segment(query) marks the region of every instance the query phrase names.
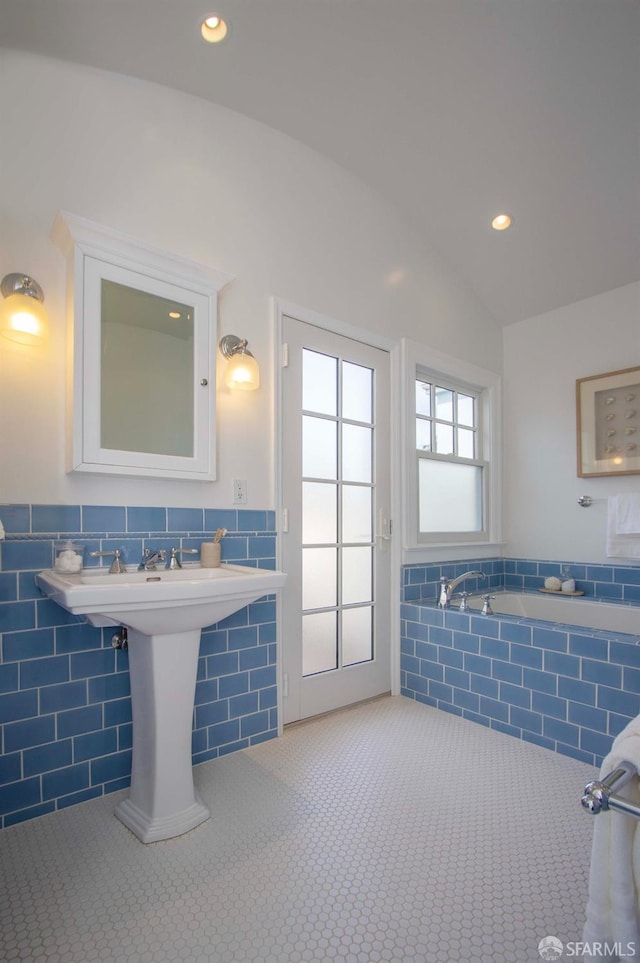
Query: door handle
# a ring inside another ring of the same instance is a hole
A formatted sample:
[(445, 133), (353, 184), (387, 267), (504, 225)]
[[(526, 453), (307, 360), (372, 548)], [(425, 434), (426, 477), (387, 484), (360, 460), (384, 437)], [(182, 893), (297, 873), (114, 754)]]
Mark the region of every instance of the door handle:
[(378, 531), (377, 536), (383, 547), (386, 542), (391, 541), (392, 535), (392, 525), (391, 521), (387, 516), (384, 510), (380, 508), (379, 515)]

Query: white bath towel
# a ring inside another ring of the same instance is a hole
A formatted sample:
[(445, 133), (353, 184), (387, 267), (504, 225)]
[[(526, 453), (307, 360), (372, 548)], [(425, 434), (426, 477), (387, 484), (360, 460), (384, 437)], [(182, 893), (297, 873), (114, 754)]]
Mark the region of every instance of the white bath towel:
[[(640, 822), (632, 816), (612, 810), (596, 814), (595, 819), (589, 880), (589, 893), (583, 939), (587, 943), (608, 943), (613, 953), (600, 959), (616, 961), (620, 958), (614, 951), (614, 944), (622, 946), (626, 959), (640, 960)], [(600, 775), (602, 779), (624, 761), (632, 762), (640, 772), (640, 715), (615, 738), (610, 752), (603, 762)], [(618, 794), (640, 806), (640, 779), (635, 776)]]
[(608, 497), (606, 551), (607, 557), (640, 558), (640, 494), (633, 493), (628, 495), (617, 495)]
[(616, 530), (618, 534), (634, 535), (640, 535), (640, 493), (630, 493), (626, 494), (621, 494), (612, 497), (615, 503), (616, 521)]

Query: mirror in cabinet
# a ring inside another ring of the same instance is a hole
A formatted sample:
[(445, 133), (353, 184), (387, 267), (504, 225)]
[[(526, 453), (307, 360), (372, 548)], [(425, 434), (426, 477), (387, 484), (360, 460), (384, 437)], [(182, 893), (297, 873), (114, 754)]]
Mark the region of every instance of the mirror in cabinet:
[(69, 471), (202, 480), (215, 480), (215, 359), (217, 320), (217, 292), (232, 278), (222, 272), (157, 249), (73, 215), (59, 213), (52, 236), (67, 255), (69, 278), (69, 337), (74, 356), (70, 367), (71, 396), (69, 407)]

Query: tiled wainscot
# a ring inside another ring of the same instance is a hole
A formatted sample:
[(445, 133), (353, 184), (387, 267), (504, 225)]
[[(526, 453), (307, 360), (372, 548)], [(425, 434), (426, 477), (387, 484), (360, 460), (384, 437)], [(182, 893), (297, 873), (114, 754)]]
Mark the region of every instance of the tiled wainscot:
[[(128, 654), (111, 646), (112, 628), (96, 629), (42, 596), (34, 584), (34, 573), (52, 566), (55, 540), (69, 537), (86, 545), (85, 564), (99, 564), (88, 552), (120, 548), (127, 563), (138, 562), (144, 549), (197, 548), (220, 527), (229, 530), (222, 543), (222, 560), (275, 569), (275, 516), (269, 511), (192, 509), (104, 506), (0, 505), (0, 517), (7, 535), (0, 545), (0, 826), (6, 826), (129, 786), (132, 742)], [(276, 600), (268, 595), (202, 632), (193, 724), (193, 762), (199, 763), (277, 735), (276, 650)]]

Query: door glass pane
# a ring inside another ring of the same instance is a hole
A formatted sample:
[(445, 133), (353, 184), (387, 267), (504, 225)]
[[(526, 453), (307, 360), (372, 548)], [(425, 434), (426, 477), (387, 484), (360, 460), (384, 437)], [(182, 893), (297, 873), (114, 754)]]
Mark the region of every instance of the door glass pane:
[(482, 531), (483, 526), (482, 503), (482, 468), (479, 466), (437, 461), (425, 458), (419, 460), (419, 527), (421, 532), (437, 532)]
[(345, 485), (342, 491), (342, 542), (372, 542), (372, 489), (368, 488)]
[(430, 451), (431, 449), (431, 422), (421, 419), (416, 419), (416, 449)]
[(373, 610), (371, 606), (343, 610), (342, 616), (342, 665), (348, 665), (373, 660), (373, 631), (372, 620)]
[(474, 427), (474, 399), (472, 396), (468, 396), (458, 393), (458, 420), (459, 424), (469, 427)]
[(435, 423), (436, 446), (435, 451), (441, 454), (453, 454), (453, 426), (439, 423)]
[(337, 539), (337, 485), (329, 483), (303, 482), (302, 529), (302, 539), (304, 544), (323, 543), (335, 543)]
[(333, 606), (337, 605), (337, 548), (303, 548), (302, 583), (302, 600), (303, 610)]
[(303, 416), (303, 475), (307, 477), (337, 479), (337, 423), (311, 416)]
[(304, 676), (337, 668), (337, 612), (323, 612), (303, 615), (302, 626), (302, 670)]
[(475, 432), (469, 429), (459, 428), (458, 431), (458, 456), (466, 458), (475, 458)]
[(337, 359), (333, 357), (304, 348), (302, 355), (303, 359), (302, 392), (302, 405), (304, 410), (336, 416), (337, 412)]
[(453, 400), (454, 394), (452, 390), (447, 389), (437, 386), (435, 390), (435, 417), (439, 419), (451, 422), (453, 421)]
[(342, 548), (342, 603), (347, 604), (372, 601), (372, 549), (368, 547)]
[(342, 462), (342, 478), (346, 481), (372, 482), (372, 429), (350, 425), (343, 425)]
[(347, 362), (343, 362), (342, 375), (343, 379), (342, 418), (370, 423), (372, 422), (372, 403), (373, 371), (365, 367)]
[(416, 413), (428, 416), (431, 414), (431, 384), (417, 380), (416, 383)]

